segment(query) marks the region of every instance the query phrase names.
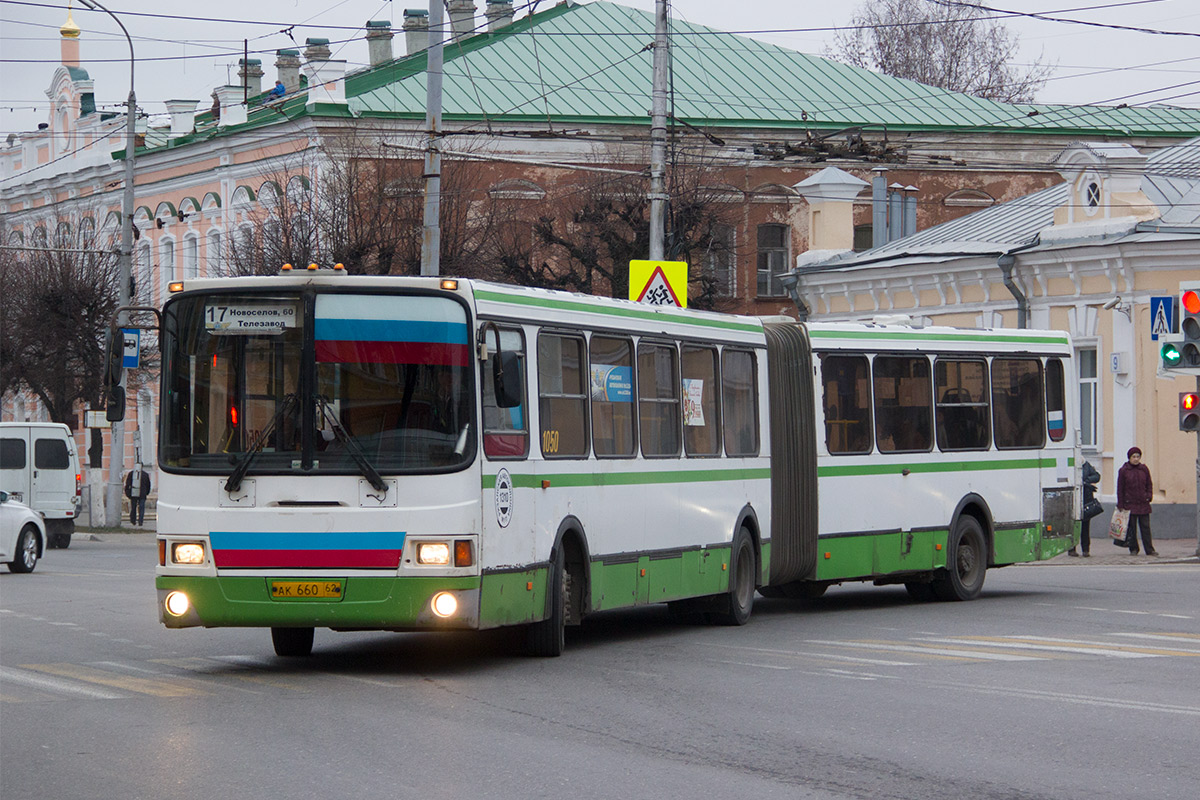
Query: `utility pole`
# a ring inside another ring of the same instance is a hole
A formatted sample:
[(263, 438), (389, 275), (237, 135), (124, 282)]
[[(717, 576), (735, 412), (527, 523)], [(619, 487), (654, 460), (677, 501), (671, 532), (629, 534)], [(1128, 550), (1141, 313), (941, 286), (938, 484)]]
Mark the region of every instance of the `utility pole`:
[[(134, 168), (136, 144), (136, 98), (134, 88), (134, 76), (135, 60), (132, 40), (125, 27), (115, 14), (95, 0), (80, 0), (81, 4), (92, 10), (101, 10), (113, 18), (127, 38), (130, 54), (130, 86), (127, 102), (126, 125), (126, 144), (124, 158), (124, 189), (123, 193), (121, 247), (119, 257), (119, 272), (118, 302), (121, 309), (130, 305), (130, 286), (132, 270), (133, 236), (133, 221), (135, 201)], [(121, 519), (121, 500), (124, 465), (124, 420), (112, 423), (109, 478), (105, 494), (105, 526), (119, 527)], [(118, 329), (124, 328), (128, 323), (127, 312), (122, 311), (118, 318)], [(122, 369), (121, 385), (123, 389), (128, 380)], [(115, 341), (112, 346), (120, 346)]]
[(424, 170), (425, 187), (421, 260), (421, 276), (440, 275), (440, 193), (441, 165), (440, 142), (442, 111), (443, 58), (443, 34), (444, 10), (442, 0), (429, 0), (429, 43), (427, 51), (427, 112), (426, 121), (427, 137)]
[(665, 222), (668, 196), (665, 188), (668, 91), (668, 73), (670, 58), (667, 31), (667, 0), (656, 0), (655, 17), (655, 37), (653, 53), (652, 108), (650, 181), (650, 226), (649, 259), (653, 261), (663, 260), (665, 256)]

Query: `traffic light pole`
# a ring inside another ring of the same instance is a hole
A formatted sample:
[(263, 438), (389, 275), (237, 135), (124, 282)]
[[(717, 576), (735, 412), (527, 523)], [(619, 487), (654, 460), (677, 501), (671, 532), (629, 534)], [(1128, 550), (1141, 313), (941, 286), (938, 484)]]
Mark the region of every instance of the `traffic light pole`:
[[(1196, 556), (1200, 558), (1200, 432), (1197, 432), (1196, 440), (1197, 444), (1196, 475), (1196, 500), (1194, 526), (1194, 532), (1197, 538)], [(1196, 391), (1200, 395), (1200, 374), (1196, 378)]]

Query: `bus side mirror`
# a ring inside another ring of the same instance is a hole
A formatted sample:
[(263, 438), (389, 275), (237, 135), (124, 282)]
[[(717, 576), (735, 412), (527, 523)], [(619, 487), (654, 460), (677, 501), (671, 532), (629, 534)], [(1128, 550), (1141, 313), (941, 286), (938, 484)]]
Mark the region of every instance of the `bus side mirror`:
[(501, 351), (492, 358), (496, 405), (501, 408), (511, 408), (520, 406), (522, 402), (522, 394), (520, 360), (517, 353), (512, 351)]
[(113, 385), (106, 388), (106, 420), (110, 422), (118, 422), (123, 420), (125, 416), (126, 395), (123, 387), (119, 385)]
[(113, 327), (109, 329), (106, 343), (104, 373), (104, 384), (106, 420), (110, 422), (123, 421), (125, 414), (125, 389), (120, 385), (123, 374), (124, 338), (121, 329)]

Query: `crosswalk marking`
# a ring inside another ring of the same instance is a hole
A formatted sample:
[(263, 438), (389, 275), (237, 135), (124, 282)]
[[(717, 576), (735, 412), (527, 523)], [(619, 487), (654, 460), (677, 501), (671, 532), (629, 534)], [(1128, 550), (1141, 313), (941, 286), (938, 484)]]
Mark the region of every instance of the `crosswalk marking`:
[(185, 685), (179, 680), (150, 679), (120, 674), (83, 665), (63, 663), (33, 664), (20, 665), (25, 669), (45, 673), (88, 683), (111, 687), (136, 693), (164, 697), (178, 697), (199, 696), (208, 693), (203, 690)]
[(107, 700), (124, 698), (128, 695), (70, 681), (38, 674), (26, 670), (0, 666), (0, 679), (4, 682), (63, 695), (93, 699)]
[[(829, 646), (844, 647), (923, 654), (949, 660), (965, 660), (1030, 661), (1039, 659), (1026, 655), (1022, 655), (962, 649), (935, 648), (917, 644), (895, 644), (868, 640), (856, 641), (804, 640), (808, 643)], [(955, 640), (929, 640), (953, 643)], [(970, 644), (967, 642), (959, 642), (963, 644)]]
[(946, 644), (971, 644), (986, 647), (1002, 647), (1023, 650), (1076, 653), (1094, 655), (1102, 655), (1118, 658), (1152, 658), (1172, 655), (1185, 656), (1198, 654), (1182, 651), (1153, 650), (1146, 648), (1133, 648), (1097, 643), (1090, 643), (1068, 640), (1029, 636), (1024, 638), (1012, 637), (966, 637), (962, 638), (942, 637), (929, 637), (924, 640)]

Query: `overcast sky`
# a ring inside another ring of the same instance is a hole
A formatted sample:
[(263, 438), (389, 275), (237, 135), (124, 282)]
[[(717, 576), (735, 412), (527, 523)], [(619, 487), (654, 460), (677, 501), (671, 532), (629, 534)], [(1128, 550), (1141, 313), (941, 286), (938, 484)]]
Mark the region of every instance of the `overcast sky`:
[[(207, 99), (216, 85), (236, 82), (236, 67), (244, 38), (263, 61), (266, 86), (274, 79), (274, 51), (316, 36), (331, 39), (335, 53), (353, 66), (366, 64), (367, 51), (362, 32), (348, 29), (372, 19), (389, 19), (399, 29), (405, 7), (427, 7), (427, 0), (266, 0), (208, 0), (185, 3), (156, 0), (106, 0), (134, 37), (138, 104), (151, 113), (163, 113), (163, 101), (173, 98)], [(1016, 17), (1005, 23), (1022, 39), (1022, 62), (1040, 57), (1058, 65), (1038, 99), (1042, 102), (1164, 104), (1200, 107), (1200, 3), (1195, 0), (1147, 0), (1119, 3), (1114, 0), (978, 0), (992, 7), (1121, 26), (1192, 33), (1186, 36), (1134, 32)], [(66, 19), (66, 0), (0, 0), (0, 132), (22, 132), (47, 119), (48, 103), (45, 93), (60, 57), (58, 28)], [(672, 16), (723, 30), (754, 32), (747, 35), (807, 53), (821, 54), (835, 33), (828, 29), (849, 23), (857, 2), (824, 0), (672, 0)], [(111, 17), (82, 8), (74, 2), (74, 19), (84, 32), (81, 40), (82, 64), (94, 80), (97, 105), (122, 105), (128, 91), (128, 45)], [(197, 16), (251, 21), (229, 23), (136, 16), (133, 12)], [(619, 0), (621, 4), (652, 11), (655, 0)], [(528, 0), (514, 0), (521, 17)], [(404, 52), (402, 36), (394, 41), (397, 54)], [(180, 55), (187, 59), (141, 61)], [(553, 4), (545, 0), (537, 5), (542, 10)], [(481, 13), (486, 0), (476, 0)], [(294, 25), (289, 35), (280, 29)]]

